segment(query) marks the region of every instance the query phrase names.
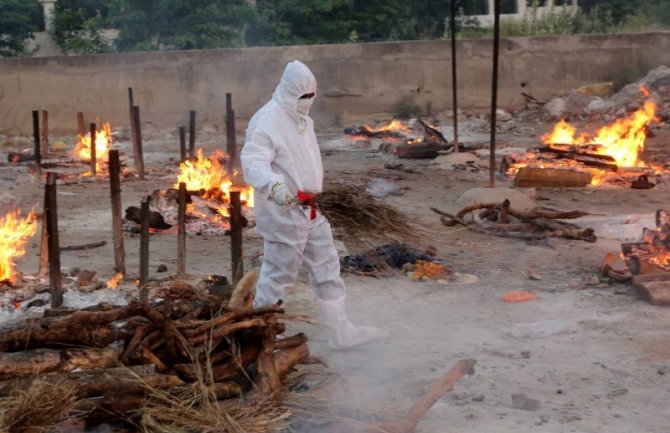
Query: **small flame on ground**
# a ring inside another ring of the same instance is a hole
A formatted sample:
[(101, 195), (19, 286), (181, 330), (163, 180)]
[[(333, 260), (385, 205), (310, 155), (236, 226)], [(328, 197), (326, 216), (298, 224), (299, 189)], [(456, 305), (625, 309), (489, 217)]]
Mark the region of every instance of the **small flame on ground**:
[(119, 283), (122, 279), (123, 278), (123, 274), (121, 273), (117, 273), (107, 282), (107, 286), (110, 288), (117, 288)]
[(25, 245), (30, 237), (34, 235), (37, 229), (35, 212), (31, 211), (25, 218), (21, 218), (21, 214), (20, 209), (9, 213), (0, 219), (0, 281), (10, 280), (13, 273), (15, 259), (19, 258), (25, 254)]
[[(111, 132), (111, 127), (109, 123), (103, 123), (102, 128), (96, 131), (95, 149), (96, 159), (96, 171), (100, 171), (101, 167), (99, 163), (108, 161), (108, 152), (111, 148), (112, 143)], [(81, 161), (90, 162), (91, 158), (91, 139), (90, 132), (87, 132), (84, 136), (78, 135), (78, 142), (73, 151), (75, 157), (81, 160)]]

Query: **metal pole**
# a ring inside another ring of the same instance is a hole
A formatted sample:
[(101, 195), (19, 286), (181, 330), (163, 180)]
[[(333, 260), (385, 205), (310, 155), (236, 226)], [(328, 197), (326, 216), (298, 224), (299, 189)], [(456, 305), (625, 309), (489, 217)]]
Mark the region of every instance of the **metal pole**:
[(458, 127), (458, 121), (457, 76), (456, 38), (456, 17), (457, 11), (460, 1), (458, 0), (452, 0), (451, 3), (450, 31), (451, 35), (452, 72), (452, 96), (453, 118), (454, 137), (453, 140), (454, 152), (459, 153)]
[(112, 212), (112, 223), (114, 248), (115, 268), (116, 272), (126, 275), (125, 262), (125, 255), (123, 239), (122, 212), (120, 177), (120, 173), (119, 150), (109, 150), (109, 172)]
[(51, 298), (51, 308), (61, 307), (63, 300), (60, 261), (60, 255), (58, 229), (57, 200), (56, 178), (57, 174), (53, 172), (48, 172), (45, 190), (44, 219), (46, 218), (48, 246), (49, 270)]
[(242, 217), (241, 208), (240, 191), (230, 191), (230, 225), (231, 247), (231, 255), (232, 273), (233, 287), (235, 287), (243, 275), (243, 263), (242, 240)]
[(195, 139), (196, 117), (196, 110), (191, 110), (189, 114), (189, 156), (193, 161), (196, 157), (195, 148)]
[(91, 173), (94, 178), (97, 176), (97, 169), (96, 165), (97, 163), (96, 134), (96, 124), (91, 122), (89, 126), (90, 142), (90, 167)]
[(185, 218), (186, 216), (186, 183), (180, 181), (179, 185), (178, 200), (178, 268), (177, 273), (181, 275), (185, 274), (186, 246)]
[(489, 173), (489, 187), (493, 188), (495, 185), (495, 165), (496, 135), (496, 122), (497, 100), (498, 76), (499, 44), (501, 0), (494, 0), (494, 33), (493, 56), (492, 90), (490, 137), (490, 150)]
[(140, 297), (140, 302), (148, 302), (148, 289), (146, 285), (148, 281), (149, 251), (149, 226), (150, 206), (149, 208), (150, 197), (146, 197), (141, 203), (141, 220), (140, 243), (140, 268), (139, 275)]
[(145, 176), (144, 171), (143, 155), (142, 142), (141, 124), (140, 119), (140, 106), (132, 106), (132, 116), (134, 127), (134, 152), (135, 166), (138, 171), (140, 179), (144, 179)]

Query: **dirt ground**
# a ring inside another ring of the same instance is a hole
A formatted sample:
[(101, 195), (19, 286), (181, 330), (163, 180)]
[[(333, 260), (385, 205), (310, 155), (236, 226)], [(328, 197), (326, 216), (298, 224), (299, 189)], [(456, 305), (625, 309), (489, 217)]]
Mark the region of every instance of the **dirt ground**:
[[(444, 227), (430, 207), (457, 212), (456, 198), (469, 189), (488, 186), (488, 171), (443, 169), (431, 160), (401, 160), (414, 173), (391, 170), (394, 178), (389, 180), (405, 191), (385, 200), (412, 217), (430, 233), (437, 255), (447, 260), (457, 273), (478, 277), (461, 283), (415, 282), (400, 274), (382, 279), (342, 273), (348, 289), (348, 311), (354, 323), (378, 325), (391, 331), (391, 338), (353, 350), (336, 352), (329, 347), (327, 329), (301, 322), (291, 323), (288, 330), (307, 332), (311, 352), (325, 360), (346, 386), (346, 404), (360, 407), (361, 413), (382, 407), (397, 414), (411, 406), (429, 386), (461, 358), (476, 358), (475, 374), (465, 378), (430, 410), (416, 429), (420, 433), (463, 432), (562, 432), (661, 433), (668, 432), (670, 391), (670, 309), (649, 304), (627, 283), (601, 283), (596, 276), (606, 252), (619, 252), (620, 243), (640, 236), (644, 225), (652, 222), (655, 210), (669, 205), (668, 185), (642, 191), (621, 187), (523, 189), (543, 207), (561, 210), (584, 210), (598, 215), (574, 221), (596, 229), (597, 243), (560, 239), (533, 243), (515, 239), (488, 236), (460, 227)], [(106, 180), (58, 185), (60, 244), (69, 246), (107, 239), (106, 246), (88, 250), (62, 252), (63, 271), (76, 267), (95, 270), (102, 281), (114, 275), (109, 192)], [(362, 184), (384, 171), (384, 162), (398, 162), (395, 156), (375, 151), (376, 141), (369, 150), (343, 139), (342, 134), (335, 130), (321, 133), (326, 178)], [(176, 177), (157, 169), (176, 165), (177, 141), (173, 132), (159, 132), (146, 140), (146, 166), (157, 168), (143, 181), (130, 179), (122, 183), (123, 206), (138, 205), (142, 197), (156, 189), (173, 186)], [(228, 236), (194, 235), (187, 238), (187, 273), (197, 276), (230, 275), (230, 244)], [(0, 186), (21, 200), (23, 210), (42, 203), (42, 183), (30, 175), (28, 166), (1, 165)], [(150, 241), (150, 278), (160, 278), (176, 271), (176, 234), (155, 234)], [(299, 283), (286, 295), (285, 306), (290, 313), (305, 313), (319, 319), (318, 305), (302, 274)], [(537, 144), (538, 137), (552, 126), (548, 123), (532, 123), (498, 136), (499, 148)], [(245, 269), (259, 267), (263, 243), (252, 228), (244, 234)], [(17, 266), (27, 277), (36, 274), (40, 236), (34, 236)], [(126, 261), (130, 276), (138, 272), (139, 237), (125, 235)], [(659, 127), (647, 143), (661, 153), (670, 146), (670, 126)], [(538, 295), (537, 300), (515, 304), (505, 303), (500, 297), (510, 290), (528, 290)], [(224, 147), (225, 134), (208, 133), (198, 144), (208, 151)], [(472, 145), (488, 142), (486, 131), (469, 130), (463, 126), (462, 143)], [(511, 394), (522, 393), (540, 403), (534, 410), (515, 409)], [(127, 140), (117, 144), (132, 166), (132, 152)], [(7, 140), (3, 152), (20, 150), (17, 141)], [(2, 319), (10, 321), (13, 313), (4, 307)], [(511, 180), (497, 179), (497, 186), (512, 186)], [(167, 265), (167, 273), (156, 272), (160, 265)], [(332, 393), (334, 414), (338, 396)], [(95, 302), (110, 295), (104, 290)], [(65, 302), (76, 302), (73, 294)], [(528, 279), (529, 272), (540, 279)]]

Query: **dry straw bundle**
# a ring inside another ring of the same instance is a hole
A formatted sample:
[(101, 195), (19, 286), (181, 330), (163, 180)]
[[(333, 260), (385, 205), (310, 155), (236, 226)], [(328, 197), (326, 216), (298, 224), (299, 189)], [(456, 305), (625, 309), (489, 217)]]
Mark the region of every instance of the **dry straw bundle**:
[(319, 211), (327, 218), (339, 237), (345, 242), (355, 247), (362, 247), (366, 248), (375, 243), (397, 241), (416, 241), (422, 237), (421, 230), (413, 224), (408, 216), (389, 205), (369, 195), (364, 188), (336, 183), (332, 183), (325, 186), (323, 191), (316, 200)]
[(67, 420), (76, 400), (76, 394), (74, 386), (64, 383), (50, 383), (46, 381), (39, 380), (26, 390), (15, 390), (10, 396), (0, 399), (0, 433), (41, 433), (51, 431), (57, 431), (57, 426)]

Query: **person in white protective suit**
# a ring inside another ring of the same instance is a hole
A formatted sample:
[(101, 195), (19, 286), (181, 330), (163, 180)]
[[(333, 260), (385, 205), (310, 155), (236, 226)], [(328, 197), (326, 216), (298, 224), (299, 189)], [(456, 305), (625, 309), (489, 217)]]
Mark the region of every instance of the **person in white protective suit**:
[(340, 262), (334, 245), (330, 224), (316, 208), (314, 199), (322, 189), (323, 173), (320, 152), (309, 111), (316, 96), (317, 86), (315, 77), (306, 65), (298, 61), (288, 63), (271, 100), (252, 116), (246, 132), (246, 140), (241, 153), (241, 163), (245, 181), (254, 188), (254, 210), (257, 229), (264, 239), (264, 258), (256, 288), (254, 306), (274, 304), (283, 297), (286, 289), (294, 284), (303, 262), (308, 270), (310, 284), (321, 304), (324, 324), (334, 333), (330, 343), (337, 348), (353, 347), (386, 336), (387, 332), (375, 327), (353, 325), (348, 319), (345, 308), (345, 287), (340, 275)]

